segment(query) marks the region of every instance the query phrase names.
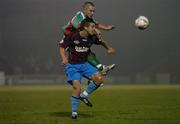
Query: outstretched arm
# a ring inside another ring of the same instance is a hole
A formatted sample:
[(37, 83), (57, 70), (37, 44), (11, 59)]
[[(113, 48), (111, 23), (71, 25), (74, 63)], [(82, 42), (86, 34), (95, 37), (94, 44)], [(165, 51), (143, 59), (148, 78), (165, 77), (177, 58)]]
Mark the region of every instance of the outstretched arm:
[(100, 41), (102, 46), (107, 50), (107, 53), (111, 54), (115, 53), (115, 49), (114, 49), (107, 44), (102, 38), (101, 41)]
[(115, 28), (116, 27), (112, 25), (108, 25), (100, 24), (100, 22), (97, 26), (98, 29), (105, 30), (107, 31), (111, 30)]
[(100, 31), (96, 28), (95, 30), (95, 34), (97, 38), (100, 42), (101, 45), (106, 49), (108, 53), (113, 54), (111, 53), (115, 53), (115, 50), (106, 43), (106, 41), (104, 41), (103, 37), (102, 39), (102, 35)]

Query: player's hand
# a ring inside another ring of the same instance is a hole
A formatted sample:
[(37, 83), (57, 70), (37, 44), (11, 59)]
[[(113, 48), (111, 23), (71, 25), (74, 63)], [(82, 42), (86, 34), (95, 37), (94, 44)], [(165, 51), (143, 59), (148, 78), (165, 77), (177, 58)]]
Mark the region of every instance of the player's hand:
[(107, 31), (112, 30), (116, 27), (113, 25), (108, 25), (106, 28)]
[(68, 59), (66, 58), (65, 57), (62, 61), (62, 65), (66, 66), (68, 63)]
[(114, 49), (111, 47), (110, 46), (107, 50), (107, 53), (111, 54), (115, 53), (115, 49)]

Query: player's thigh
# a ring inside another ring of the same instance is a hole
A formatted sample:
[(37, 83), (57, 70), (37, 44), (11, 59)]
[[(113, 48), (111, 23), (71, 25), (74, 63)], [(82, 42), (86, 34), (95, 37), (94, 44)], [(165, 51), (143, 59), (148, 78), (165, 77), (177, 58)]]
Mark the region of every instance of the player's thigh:
[(79, 96), (80, 94), (81, 88), (81, 84), (79, 80), (74, 80), (72, 81), (73, 93), (74, 95)]
[(73, 80), (72, 83), (73, 88), (76, 89), (77, 89), (81, 88), (81, 85), (79, 80)]
[(81, 74), (80, 74), (78, 69), (77, 69), (76, 65), (71, 64), (67, 64), (67, 65), (65, 69), (67, 78), (67, 82), (71, 84), (72, 86), (72, 81), (77, 80), (80, 82), (81, 80)]
[(83, 76), (88, 77), (90, 79), (91, 79), (97, 83), (100, 83), (98, 84), (103, 83), (103, 77), (101, 73), (99, 72), (97, 68), (88, 63), (85, 63), (83, 69), (84, 69)]
[(83, 63), (82, 69), (82, 73), (81, 74), (85, 77), (89, 78), (94, 74), (98, 72), (98, 69), (87, 62), (84, 64)]

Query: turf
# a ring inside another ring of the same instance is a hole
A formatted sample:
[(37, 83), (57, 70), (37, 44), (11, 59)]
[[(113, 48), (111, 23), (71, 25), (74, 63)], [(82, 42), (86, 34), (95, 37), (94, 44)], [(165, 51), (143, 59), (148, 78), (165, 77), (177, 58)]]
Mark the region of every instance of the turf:
[(110, 86), (106, 85), (91, 95), (90, 98), (94, 106), (91, 108), (86, 107), (82, 102), (80, 105), (78, 114), (79, 114), (77, 121), (70, 118), (70, 104), (71, 88), (67, 86), (60, 86), (36, 86), (4, 87), (0, 87), (0, 124), (180, 124), (180, 86), (176, 85), (171, 86), (167, 85), (162, 86), (158, 85), (118, 85)]

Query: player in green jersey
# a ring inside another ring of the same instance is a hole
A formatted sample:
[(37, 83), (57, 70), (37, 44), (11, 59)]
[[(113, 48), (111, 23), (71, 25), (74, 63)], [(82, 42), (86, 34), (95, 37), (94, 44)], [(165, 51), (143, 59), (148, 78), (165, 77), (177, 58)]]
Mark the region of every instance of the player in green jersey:
[[(81, 21), (87, 17), (92, 18), (94, 18), (93, 17), (95, 10), (95, 5), (91, 2), (85, 2), (83, 5), (83, 10), (76, 13), (74, 17), (64, 26), (63, 25), (63, 30), (65, 38), (65, 39), (72, 35), (75, 32), (79, 29), (80, 23), (83, 22)], [(100, 23), (96, 22), (96, 34), (98, 38), (102, 40), (103, 44), (101, 45), (106, 48), (108, 53), (110, 53), (110, 54), (115, 52), (115, 50), (106, 43), (102, 38), (102, 36), (100, 30), (106, 30), (108, 31), (113, 29), (115, 27), (112, 25), (104, 25)], [(88, 62), (97, 68), (99, 69), (97, 70), (104, 72), (102, 73), (106, 74), (106, 72), (114, 68), (115, 66), (115, 64), (110, 65), (106, 66), (105, 66), (102, 64), (100, 62), (96, 57), (94, 53), (91, 53), (87, 58)]]

